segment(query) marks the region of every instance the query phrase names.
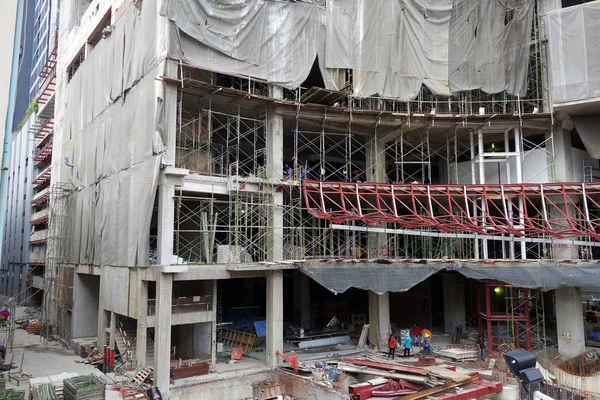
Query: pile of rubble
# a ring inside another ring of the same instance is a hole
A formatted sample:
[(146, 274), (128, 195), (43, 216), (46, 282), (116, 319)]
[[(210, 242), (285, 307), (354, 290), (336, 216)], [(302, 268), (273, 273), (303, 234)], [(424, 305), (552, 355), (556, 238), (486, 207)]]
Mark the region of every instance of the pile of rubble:
[[(336, 386), (346, 392), (355, 400), (400, 398), (408, 400), (423, 398), (433, 399), (478, 398), (503, 391), (501, 382), (488, 381), (481, 379), (478, 372), (469, 371), (460, 372), (452, 365), (439, 365), (417, 366), (390, 360), (380, 356), (366, 356), (358, 358), (347, 358), (342, 360), (316, 363), (309, 367), (312, 373), (312, 377), (319, 381), (324, 381), (332, 386)], [(307, 368), (296, 368), (300, 373), (305, 372)]]

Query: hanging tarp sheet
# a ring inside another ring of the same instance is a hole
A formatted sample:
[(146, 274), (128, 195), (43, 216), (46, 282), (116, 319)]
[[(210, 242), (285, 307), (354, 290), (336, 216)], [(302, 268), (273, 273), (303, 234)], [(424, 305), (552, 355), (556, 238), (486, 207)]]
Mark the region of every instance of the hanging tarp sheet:
[(513, 95), (526, 93), (530, 35), (534, 0), (328, 0), (325, 8), (307, 2), (240, 0), (232, 3), (224, 0), (166, 0), (160, 13), (171, 21), (172, 33), (169, 53), (171, 57), (181, 59), (196, 67), (265, 80), (291, 88), (299, 86), (308, 75), (317, 55), (327, 89), (340, 89), (344, 84), (337, 70), (353, 69), (354, 94), (361, 96), (378, 95), (406, 100), (416, 97), (424, 84), (436, 95), (449, 96), (451, 92), (478, 89), (491, 93), (506, 91)]
[(600, 159), (600, 113), (594, 113), (596, 114), (584, 115), (571, 115), (571, 118), (576, 128), (577, 132), (590, 156), (596, 159)]
[(496, 93), (504, 91), (510, 94), (523, 96), (526, 94), (528, 65), (533, 14), (535, 5), (533, 0), (454, 0), (449, 35), (449, 76), (450, 88), (452, 92), (480, 89), (488, 93)]
[(448, 35), (452, 0), (431, 1), (427, 0), (329, 0), (327, 6), (326, 68), (350, 68), (354, 70), (355, 94), (362, 96), (378, 95), (408, 100), (417, 96), (423, 83), (435, 94), (449, 96), (448, 83)]
[(73, 163), (69, 180), (76, 188), (69, 201), (71, 224), (71, 263), (119, 266), (149, 265), (149, 230), (160, 165), (165, 148), (165, 141), (162, 135), (162, 101), (157, 93), (155, 78), (158, 74), (155, 35), (150, 33), (156, 24), (156, 6), (154, 0), (146, 0), (141, 11), (133, 5), (127, 9), (108, 35), (87, 53), (86, 59), (77, 70), (67, 86), (64, 100), (66, 110), (62, 124), (65, 141), (63, 150), (67, 163)]
[[(196, 15), (209, 6), (215, 7), (212, 0), (169, 0), (163, 10), (163, 14), (172, 21), (175, 28), (172, 35), (170, 56), (183, 59), (193, 66), (236, 75), (249, 76), (279, 84), (286, 87), (297, 87), (307, 78), (316, 58), (324, 32), (324, 22), (319, 7), (307, 3), (269, 2), (258, 1), (260, 9), (251, 16), (258, 21), (251, 24), (241, 24), (247, 28), (252, 28), (240, 42), (238, 48), (230, 49), (221, 42), (209, 42), (210, 35), (188, 29), (189, 25), (198, 24), (193, 18), (188, 18), (169, 10), (176, 10), (180, 8), (191, 9), (190, 15)], [(245, 0), (238, 3), (252, 4), (252, 0)], [(206, 24), (214, 24), (210, 18)]]
[(549, 290), (567, 286), (574, 287), (590, 287), (600, 285), (600, 265), (596, 264), (581, 266), (549, 264), (505, 263), (495, 266), (456, 262), (451, 264), (420, 264), (416, 265), (398, 264), (359, 263), (348, 265), (338, 263), (326, 264), (314, 264), (306, 263), (300, 266), (301, 271), (329, 290), (335, 293), (342, 293), (352, 287), (365, 290), (369, 290), (379, 294), (387, 292), (402, 292), (408, 290), (437, 272), (448, 270), (454, 270), (469, 278), (479, 280), (488, 279), (501, 281), (517, 287), (530, 288), (539, 288), (545, 290)]
[(547, 18), (549, 53), (550, 57), (553, 98), (554, 103), (577, 101), (600, 97), (600, 0), (567, 8), (548, 13)]

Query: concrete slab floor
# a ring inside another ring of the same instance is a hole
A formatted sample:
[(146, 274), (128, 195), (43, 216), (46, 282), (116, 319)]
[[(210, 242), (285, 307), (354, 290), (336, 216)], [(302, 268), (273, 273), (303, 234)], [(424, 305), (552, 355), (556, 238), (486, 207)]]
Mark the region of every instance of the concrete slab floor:
[[(22, 362), (22, 372), (33, 377), (42, 377), (60, 374), (64, 372), (74, 372), (80, 375), (86, 375), (93, 374), (104, 378), (104, 374), (93, 366), (75, 362), (84, 360), (71, 351), (66, 349), (63, 343), (56, 342), (42, 343), (40, 336), (31, 334), (20, 328), (16, 328), (14, 335), (14, 342), (12, 350), (7, 349), (6, 360), (7, 363), (11, 361), (18, 367), (11, 372), (19, 371)], [(28, 391), (29, 381), (22, 381), (19, 386), (7, 379), (6, 383), (6, 387), (22, 391)], [(20, 307), (17, 311), (17, 320), (27, 314), (24, 313), (25, 307)], [(5, 341), (7, 332), (4, 327), (0, 332), (0, 340)]]

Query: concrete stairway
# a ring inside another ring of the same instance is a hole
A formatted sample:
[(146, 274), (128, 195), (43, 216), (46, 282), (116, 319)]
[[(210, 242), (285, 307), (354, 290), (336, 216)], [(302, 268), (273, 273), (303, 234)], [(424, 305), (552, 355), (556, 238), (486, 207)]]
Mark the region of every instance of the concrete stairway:
[[(120, 322), (122, 321), (117, 321), (117, 328), (115, 331), (116, 346), (120, 353), (125, 364), (125, 369), (134, 369), (138, 368), (136, 357), (138, 344), (136, 340), (137, 328), (135, 324)], [(147, 350), (146, 355), (146, 361), (145, 365), (154, 367), (154, 344), (149, 334), (147, 337), (147, 341), (146, 346)]]

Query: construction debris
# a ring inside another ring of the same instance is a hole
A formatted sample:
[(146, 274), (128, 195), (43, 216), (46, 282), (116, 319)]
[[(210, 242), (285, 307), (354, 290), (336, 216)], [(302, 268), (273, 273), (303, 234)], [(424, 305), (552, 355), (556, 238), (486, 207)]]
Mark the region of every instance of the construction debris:
[(105, 399), (105, 395), (106, 385), (100, 378), (94, 375), (90, 375), (86, 376), (76, 377), (65, 379), (64, 382), (64, 400), (92, 400)]

